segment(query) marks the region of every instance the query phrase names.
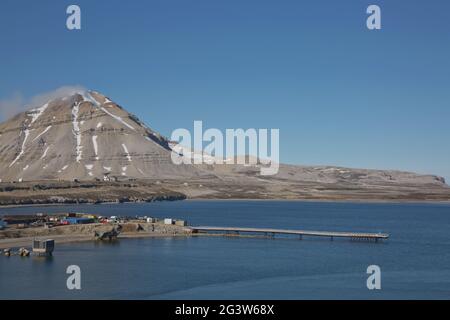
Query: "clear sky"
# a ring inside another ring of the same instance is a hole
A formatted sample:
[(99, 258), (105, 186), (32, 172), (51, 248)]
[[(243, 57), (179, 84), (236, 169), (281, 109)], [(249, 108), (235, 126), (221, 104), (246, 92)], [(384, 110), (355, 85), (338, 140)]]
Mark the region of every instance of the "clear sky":
[[(20, 94), (27, 99), (37, 94), (68, 85), (80, 85), (104, 93), (146, 122), (149, 126), (167, 136), (176, 128), (192, 128), (194, 120), (203, 120), (205, 128), (280, 128), (280, 155), (283, 162), (301, 164), (325, 164), (365, 168), (399, 169), (438, 174), (450, 178), (450, 0), (395, 1), (335, 0), (157, 0), (142, 1), (92, 0), (42, 0), (36, 1), (2, 0), (0, 4), (0, 98), (3, 102)], [(82, 9), (82, 31), (66, 30), (66, 7), (77, 3)], [(366, 9), (369, 4), (378, 4), (382, 11), (382, 30), (370, 31), (366, 28)]]

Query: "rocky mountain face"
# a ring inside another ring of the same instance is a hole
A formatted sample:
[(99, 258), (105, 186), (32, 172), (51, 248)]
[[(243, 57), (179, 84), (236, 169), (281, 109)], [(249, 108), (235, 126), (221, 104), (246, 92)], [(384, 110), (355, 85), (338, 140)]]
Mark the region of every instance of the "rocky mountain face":
[(177, 178), (201, 175), (200, 170), (191, 166), (173, 165), (170, 156), (171, 151), (167, 140), (146, 126), (137, 118), (103, 95), (92, 90), (57, 99), (20, 114), (0, 125), (0, 178), (2, 182), (48, 180), (82, 181), (98, 179), (159, 178)]
[(171, 159), (171, 143), (107, 97), (97, 92), (80, 90), (64, 97), (57, 98), (18, 115), (0, 125), (0, 204), (31, 203), (65, 202), (144, 201), (167, 198), (176, 199), (185, 197), (194, 198), (318, 199), (337, 200), (345, 199), (356, 200), (368, 199), (379, 200), (450, 200), (450, 190), (443, 178), (433, 175), (424, 175), (399, 171), (356, 169), (328, 166), (301, 166), (281, 164), (278, 174), (271, 176), (261, 176), (259, 165), (212, 164), (194, 165), (175, 165)]

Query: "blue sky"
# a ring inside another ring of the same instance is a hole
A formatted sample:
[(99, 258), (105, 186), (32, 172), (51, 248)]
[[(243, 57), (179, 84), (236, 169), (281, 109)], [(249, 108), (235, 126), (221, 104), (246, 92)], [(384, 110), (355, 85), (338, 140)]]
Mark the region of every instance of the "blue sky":
[[(26, 98), (67, 85), (81, 85), (104, 93), (139, 117), (156, 130), (167, 136), (176, 128), (192, 128), (194, 120), (203, 120), (205, 128), (280, 128), (280, 155), (283, 162), (301, 164), (327, 164), (353, 167), (399, 169), (438, 174), (450, 179), (450, 4), (447, 0), (411, 1), (239, 0), (82, 1), (44, 0), (37, 1), (3, 0), (0, 5), (0, 100), (6, 100), (19, 93)], [(77, 3), (82, 9), (82, 31), (68, 31), (65, 26), (66, 6)], [(368, 4), (378, 4), (382, 11), (382, 31), (369, 31), (365, 25)]]

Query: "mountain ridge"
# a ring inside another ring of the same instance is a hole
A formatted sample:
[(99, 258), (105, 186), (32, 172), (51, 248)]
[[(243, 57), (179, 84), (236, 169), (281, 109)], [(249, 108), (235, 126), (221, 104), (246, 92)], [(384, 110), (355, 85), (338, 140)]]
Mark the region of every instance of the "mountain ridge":
[[(26, 197), (24, 191), (13, 185), (22, 183), (34, 190), (46, 181), (49, 185), (54, 182), (69, 183), (69, 189), (77, 189), (73, 182), (117, 182), (118, 184), (107, 184), (110, 188), (123, 187), (122, 181), (140, 181), (151, 190), (152, 196), (145, 196), (145, 188), (140, 188), (138, 194), (130, 193), (131, 198), (138, 200), (152, 199), (154, 193), (161, 189), (183, 194), (190, 198), (239, 198), (272, 199), (276, 198), (297, 199), (363, 199), (450, 200), (450, 190), (442, 177), (395, 170), (356, 169), (333, 166), (307, 166), (280, 164), (280, 171), (275, 176), (260, 176), (260, 165), (214, 164), (191, 165), (187, 164), (176, 165), (171, 160), (171, 142), (106, 96), (96, 91), (81, 90), (53, 99), (41, 105), (20, 113), (0, 124), (0, 183), (20, 193), (20, 197)], [(98, 194), (92, 201), (102, 201), (102, 195)], [(70, 202), (75, 195), (63, 194)], [(112, 192), (115, 198), (119, 197), (120, 192)], [(153, 181), (153, 187), (149, 187), (146, 181)], [(3, 198), (14, 196), (10, 193)]]

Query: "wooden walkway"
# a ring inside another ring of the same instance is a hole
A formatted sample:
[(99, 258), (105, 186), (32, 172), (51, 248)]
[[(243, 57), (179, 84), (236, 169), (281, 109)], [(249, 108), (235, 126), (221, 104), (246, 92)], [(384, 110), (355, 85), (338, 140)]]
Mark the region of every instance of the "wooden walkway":
[(298, 235), (301, 240), (303, 236), (323, 237), (327, 237), (333, 240), (333, 238), (347, 238), (353, 240), (372, 240), (376, 241), (389, 238), (389, 234), (379, 233), (346, 232), (339, 232), (317, 231), (295, 230), (282, 229), (262, 228), (252, 228), (230, 227), (220, 227), (202, 226), (197, 227), (189, 227), (195, 232), (200, 232), (205, 233), (212, 232), (216, 232), (228, 234), (236, 234), (247, 233), (262, 234), (273, 237), (277, 234)]

